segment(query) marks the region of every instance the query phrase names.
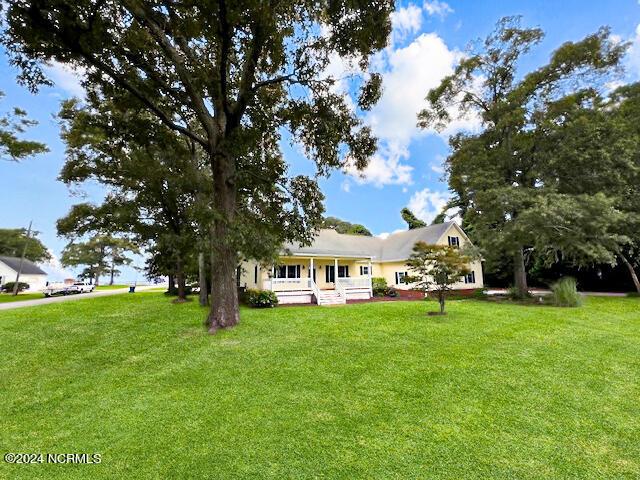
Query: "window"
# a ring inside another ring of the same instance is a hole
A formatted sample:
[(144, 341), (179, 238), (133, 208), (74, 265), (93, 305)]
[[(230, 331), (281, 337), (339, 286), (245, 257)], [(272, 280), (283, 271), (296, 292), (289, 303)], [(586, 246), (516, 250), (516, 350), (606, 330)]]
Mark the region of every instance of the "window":
[(300, 278), (301, 265), (282, 265), (274, 268), (274, 278)]
[(369, 275), (369, 267), (367, 266), (360, 266), (360, 274), (361, 276), (365, 275)]
[(349, 277), (349, 271), (348, 266), (338, 266), (338, 277), (340, 278), (344, 278)]
[(475, 284), (475, 273), (473, 270), (471, 273), (467, 274), (464, 278), (465, 285), (466, 284)]
[(256, 264), (254, 267), (254, 283), (257, 284), (258, 282), (258, 267)]
[(300, 278), (300, 272), (301, 266), (299, 265), (288, 265), (287, 268), (287, 278)]
[(459, 248), (460, 244), (459, 239), (459, 237), (455, 236), (448, 236), (448, 245), (455, 248)]
[(396, 272), (395, 275), (396, 284), (399, 284), (406, 283), (405, 281), (405, 277), (408, 277), (407, 272)]

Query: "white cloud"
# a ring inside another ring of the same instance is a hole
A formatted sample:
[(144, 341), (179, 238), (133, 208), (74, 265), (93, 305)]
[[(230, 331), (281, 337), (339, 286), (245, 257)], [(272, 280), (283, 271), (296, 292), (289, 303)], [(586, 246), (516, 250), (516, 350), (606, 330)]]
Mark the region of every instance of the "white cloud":
[(347, 193), (350, 193), (351, 183), (348, 181), (350, 180), (344, 180), (341, 184), (340, 186), (341, 190)]
[[(462, 52), (449, 49), (442, 39), (435, 33), (423, 33), (406, 46), (399, 48), (388, 48), (376, 58), (376, 67), (383, 71), (383, 94), (380, 100), (364, 118), (365, 123), (371, 127), (374, 134), (380, 141), (380, 150), (363, 172), (359, 172), (347, 167), (346, 172), (357, 177), (359, 183), (372, 183), (378, 187), (389, 184), (411, 184), (413, 168), (405, 162), (409, 155), (409, 146), (414, 139), (437, 132), (433, 130), (421, 130), (416, 125), (418, 112), (426, 106), (425, 97), (429, 90), (439, 85), (443, 77), (452, 73), (455, 66), (462, 56)], [(445, 138), (461, 129), (477, 130), (479, 123), (476, 118), (456, 120), (441, 134)]]
[(442, 18), (455, 11), (445, 2), (437, 0), (425, 0), (423, 4), (424, 9), (429, 15), (434, 16), (438, 16)]
[(406, 231), (406, 229), (397, 229), (390, 233), (388, 232), (384, 232), (376, 235), (376, 237), (383, 239), (385, 239), (389, 237), (390, 235)]
[(447, 192), (442, 192), (432, 191), (428, 188), (415, 192), (410, 199), (407, 207), (420, 219), (427, 223), (431, 223), (434, 218), (443, 210), (450, 198), (450, 194)]
[(54, 82), (56, 87), (67, 92), (72, 96), (84, 99), (85, 91), (81, 84), (81, 79), (84, 74), (84, 70), (80, 68), (75, 68), (69, 65), (53, 61), (45, 69), (47, 74)]
[(351, 165), (346, 167), (345, 172), (352, 176), (358, 184), (370, 183), (377, 187), (381, 187), (394, 184), (399, 185), (408, 184), (412, 183), (412, 175), (413, 167), (402, 163), (402, 159), (408, 157), (408, 151), (394, 151), (384, 155), (377, 153), (371, 158), (366, 168), (360, 171)]
[(631, 46), (628, 51), (627, 62), (628, 69), (632, 75), (636, 78), (640, 77), (640, 23), (636, 28), (635, 32), (635, 36), (631, 40)]
[(359, 73), (352, 62), (352, 61), (337, 54), (336, 52), (330, 55), (329, 63), (322, 76), (324, 78), (332, 78), (336, 81), (331, 87), (332, 92), (342, 95), (351, 111), (355, 111), (356, 105), (349, 91), (349, 78)]
[(43, 270), (48, 274), (49, 281), (53, 281), (62, 280), (66, 278), (75, 278), (75, 275), (68, 270), (63, 267), (59, 259), (52, 250), (48, 249), (51, 259), (49, 262), (40, 265)]
[(440, 175), (444, 174), (445, 172), (444, 163), (446, 159), (447, 158), (441, 155), (436, 155), (436, 157), (432, 163), (430, 165), (431, 170), (436, 173)]
[(422, 22), (422, 10), (417, 6), (413, 4), (410, 4), (406, 7), (400, 8), (391, 14), (392, 25), (393, 31), (393, 35), (400, 40), (404, 38), (408, 34), (416, 32), (420, 29)]

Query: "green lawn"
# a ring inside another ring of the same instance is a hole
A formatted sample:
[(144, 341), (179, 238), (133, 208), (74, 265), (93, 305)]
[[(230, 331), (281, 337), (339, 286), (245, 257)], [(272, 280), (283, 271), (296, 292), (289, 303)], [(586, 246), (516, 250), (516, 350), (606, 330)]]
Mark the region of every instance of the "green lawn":
[(0, 451), (102, 453), (101, 465), (0, 465), (0, 478), (322, 478), (573, 479), (640, 478), (640, 299), (591, 298), (579, 309), (493, 304), (469, 300), (448, 303), (448, 317), (426, 317), (423, 302), (398, 302), (350, 305), (336, 308), (296, 307), (243, 311), (241, 326), (213, 337), (206, 335), (200, 324), (204, 314), (195, 302), (174, 305), (160, 293), (140, 293), (0, 312), (0, 386)]
[(28, 300), (44, 298), (43, 293), (39, 292), (33, 293), (21, 293), (16, 296), (9, 294), (4, 293), (0, 294), (0, 303), (6, 303), (11, 302)]
[(107, 290), (122, 289), (130, 287), (128, 286), (130, 285), (120, 284), (116, 284), (112, 285), (100, 285), (95, 288), (95, 290)]

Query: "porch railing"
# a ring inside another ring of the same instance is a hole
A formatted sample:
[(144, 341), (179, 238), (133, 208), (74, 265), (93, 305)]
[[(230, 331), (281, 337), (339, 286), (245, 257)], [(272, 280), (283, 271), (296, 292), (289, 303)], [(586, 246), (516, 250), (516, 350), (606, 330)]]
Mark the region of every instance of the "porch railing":
[(309, 283), (313, 292), (317, 304), (320, 304), (320, 291), (317, 285), (313, 279), (309, 277)]
[(305, 277), (306, 278), (272, 278), (266, 282), (266, 289), (274, 291), (289, 291), (312, 290), (312, 284), (313, 280)]
[(353, 288), (362, 289), (371, 289), (371, 279), (368, 277), (341, 277), (337, 279), (336, 285), (341, 284), (343, 288), (350, 289), (355, 289)]

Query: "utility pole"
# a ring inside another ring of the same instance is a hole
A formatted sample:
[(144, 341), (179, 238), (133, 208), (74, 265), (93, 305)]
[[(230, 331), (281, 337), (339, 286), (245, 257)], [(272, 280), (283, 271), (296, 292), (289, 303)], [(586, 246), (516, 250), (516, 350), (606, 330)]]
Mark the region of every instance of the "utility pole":
[(19, 286), (19, 282), (20, 276), (22, 272), (24, 262), (27, 248), (29, 239), (30, 239), (32, 225), (32, 221), (30, 221), (21, 257), (17, 274), (15, 283), (13, 289), (13, 296), (16, 296), (18, 294)]

